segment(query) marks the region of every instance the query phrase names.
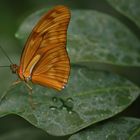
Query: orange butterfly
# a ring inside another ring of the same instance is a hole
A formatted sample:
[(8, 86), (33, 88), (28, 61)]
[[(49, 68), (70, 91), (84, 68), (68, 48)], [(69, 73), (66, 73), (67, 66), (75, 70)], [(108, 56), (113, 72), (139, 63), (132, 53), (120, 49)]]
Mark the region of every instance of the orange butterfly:
[(20, 61), (20, 67), (15, 64), (11, 64), (11, 66), (12, 72), (18, 74), (21, 80), (25, 81), (27, 84), (30, 80), (33, 83), (38, 84), (42, 86), (46, 86), (59, 90), (63, 89), (67, 83), (70, 72), (70, 62), (66, 49), (66, 42), (67, 30), (70, 19), (70, 12), (68, 8), (64, 6), (56, 6), (41, 18), (37, 24), (33, 29), (24, 47)]

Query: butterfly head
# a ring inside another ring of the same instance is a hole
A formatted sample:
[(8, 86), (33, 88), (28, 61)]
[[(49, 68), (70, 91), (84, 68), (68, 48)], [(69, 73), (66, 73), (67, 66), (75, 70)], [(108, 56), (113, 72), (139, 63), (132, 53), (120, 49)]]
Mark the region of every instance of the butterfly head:
[(12, 72), (13, 73), (17, 73), (18, 71), (19, 66), (15, 64), (11, 64), (10, 67), (10, 68)]

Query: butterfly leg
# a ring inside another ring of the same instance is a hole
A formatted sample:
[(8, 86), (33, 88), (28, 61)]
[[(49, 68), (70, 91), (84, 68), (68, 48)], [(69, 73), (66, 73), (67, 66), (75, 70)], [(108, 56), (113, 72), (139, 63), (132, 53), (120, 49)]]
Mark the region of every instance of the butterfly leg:
[[(32, 92), (32, 88), (29, 84), (25, 82), (25, 84), (29, 90), (29, 94), (33, 93)], [(22, 82), (22, 81), (18, 79), (12, 83), (12, 87), (14, 85), (20, 84), (18, 83)]]
[(25, 82), (26, 87), (29, 89), (29, 93), (31, 96), (32, 92), (32, 88), (29, 84)]
[(12, 87), (13, 86), (18, 84), (22, 81), (18, 79), (12, 83)]
[[(3, 92), (5, 93), (1, 96), (0, 100), (0, 104), (2, 102), (7, 95), (7, 92)], [(18, 79), (11, 84), (13, 86), (18, 84), (22, 81)]]
[(29, 83), (25, 82), (26, 88), (27, 86), (29, 93), (28, 91), (29, 95), (29, 103), (32, 109), (34, 110), (35, 108), (35, 104), (33, 100), (32, 91), (33, 91), (31, 85), (30, 87)]
[[(7, 92), (3, 92), (5, 93), (0, 97), (0, 103), (4, 100), (7, 95)], [(20, 80), (17, 80), (15, 81), (11, 84), (13, 86), (21, 82)]]

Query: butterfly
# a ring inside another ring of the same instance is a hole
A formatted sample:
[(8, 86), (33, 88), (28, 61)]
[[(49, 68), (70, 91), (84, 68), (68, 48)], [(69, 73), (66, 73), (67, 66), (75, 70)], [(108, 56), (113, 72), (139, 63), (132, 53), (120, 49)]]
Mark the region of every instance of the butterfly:
[(42, 17), (33, 29), (31, 33), (28, 38), (23, 50), (22, 53), (20, 60), (20, 65), (12, 64), (10, 65), (12, 72), (17, 74), (19, 77), (21, 81), (25, 81), (25, 83), (29, 83), (30, 81), (35, 84), (38, 84), (42, 86), (49, 87), (59, 90), (62, 90), (65, 86), (67, 84), (70, 72), (70, 62), (66, 48), (67, 29), (70, 19), (70, 11), (67, 7), (63, 6), (56, 6)]

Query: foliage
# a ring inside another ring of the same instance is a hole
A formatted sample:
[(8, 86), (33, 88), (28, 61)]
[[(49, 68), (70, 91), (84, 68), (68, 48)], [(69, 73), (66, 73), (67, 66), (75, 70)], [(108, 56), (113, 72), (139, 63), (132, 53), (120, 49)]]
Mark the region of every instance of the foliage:
[[(31, 97), (28, 93), (29, 91), (23, 83), (13, 86), (3, 93), (0, 93), (1, 98), (0, 107), (0, 117), (10, 114), (17, 114), (25, 119), (35, 126), (44, 130), (51, 135), (63, 136), (77, 132), (81, 129), (82, 131), (68, 138), (71, 140), (109, 139), (138, 139), (140, 134), (139, 130), (140, 123), (139, 119), (129, 118), (118, 118), (107, 121), (105, 120), (123, 111), (136, 100), (140, 93), (139, 87), (128, 78), (130, 77), (125, 78), (116, 71), (112, 70), (108, 65), (115, 66), (117, 70), (121, 65), (125, 68), (138, 67), (140, 66), (140, 54), (139, 39), (132, 32), (129, 28), (114, 17), (108, 15), (94, 10), (72, 10), (72, 16), (68, 31), (68, 38), (67, 47), (71, 62), (71, 72), (69, 81), (67, 86), (64, 90), (60, 92), (50, 89), (42, 87), (37, 85), (33, 85), (33, 93)], [(138, 6), (137, 7), (138, 0), (131, 1), (121, 0), (121, 3), (117, 0), (112, 1), (108, 0), (111, 4), (114, 7), (139, 26), (140, 25), (140, 21), (138, 17), (140, 13)], [(38, 11), (32, 14), (24, 20), (15, 35), (23, 44), (27, 38), (33, 27), (43, 13), (47, 11), (49, 8)], [(101, 65), (100, 69), (96, 69), (99, 63)], [(85, 128), (92, 125), (92, 127), (83, 130)], [(23, 134), (27, 133), (29, 132), (23, 130)], [(109, 67), (106, 69), (103, 67), (105, 66)], [(22, 130), (21, 135), (22, 137)]]

